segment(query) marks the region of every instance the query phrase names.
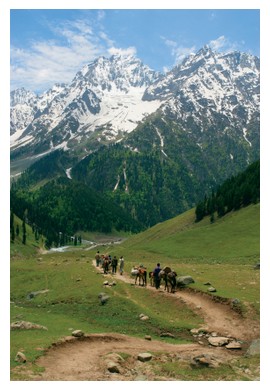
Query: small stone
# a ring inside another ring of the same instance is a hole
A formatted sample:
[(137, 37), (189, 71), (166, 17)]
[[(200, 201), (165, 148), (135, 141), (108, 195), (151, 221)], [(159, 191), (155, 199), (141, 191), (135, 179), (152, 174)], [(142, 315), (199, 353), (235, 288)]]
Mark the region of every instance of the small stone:
[(236, 341), (233, 341), (228, 344), (226, 346), (227, 349), (241, 349), (242, 347), (240, 343)]
[(145, 335), (144, 339), (147, 340), (151, 341), (152, 339), (150, 335)]
[(147, 377), (144, 375), (139, 375), (135, 377), (134, 380), (135, 381), (147, 381)]
[(194, 328), (190, 330), (190, 333), (194, 335), (194, 334), (198, 334), (199, 332), (199, 330), (195, 328)]
[(141, 319), (139, 320), (145, 321), (149, 320), (149, 317), (147, 316), (143, 316), (139, 318)]
[(207, 367), (215, 368), (219, 366), (219, 362), (212, 356), (207, 354), (203, 354), (198, 356), (193, 357), (190, 364), (192, 368), (196, 368)]
[(168, 332), (164, 332), (160, 334), (160, 337), (165, 337), (174, 338), (176, 337), (172, 334)]
[(120, 372), (118, 364), (112, 361), (109, 361), (107, 364), (107, 368), (109, 372), (114, 373), (120, 373)]
[(75, 330), (72, 332), (72, 336), (77, 337), (83, 337), (84, 336), (84, 332), (80, 330)]
[(137, 359), (143, 362), (150, 361), (152, 359), (152, 355), (149, 353), (140, 353), (137, 357)]
[(228, 344), (229, 340), (227, 337), (209, 337), (208, 340), (209, 344), (213, 345), (214, 346), (223, 346), (227, 344)]
[(24, 363), (27, 361), (26, 357), (23, 353), (19, 351), (16, 356), (15, 361), (19, 362)]
[(209, 287), (207, 290), (207, 291), (212, 292), (216, 292), (217, 290), (213, 287)]

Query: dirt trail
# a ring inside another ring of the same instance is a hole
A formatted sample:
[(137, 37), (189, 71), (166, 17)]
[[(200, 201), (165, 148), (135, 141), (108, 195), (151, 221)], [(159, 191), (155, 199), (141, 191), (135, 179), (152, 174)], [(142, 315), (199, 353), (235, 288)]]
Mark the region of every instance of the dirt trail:
[[(47, 354), (39, 359), (37, 363), (40, 366), (45, 367), (45, 371), (33, 380), (52, 381), (113, 381), (154, 380), (172, 380), (169, 378), (160, 376), (154, 373), (148, 365), (142, 362), (137, 359), (138, 354), (150, 351), (154, 354), (158, 352), (161, 353), (155, 356), (155, 360), (163, 362), (169, 361), (174, 358), (179, 361), (190, 362), (191, 358), (206, 353), (210, 356), (217, 362), (224, 362), (232, 358), (232, 352), (216, 349), (213, 353), (213, 349), (198, 344), (178, 345), (169, 344), (159, 341), (140, 339), (124, 335), (106, 334), (96, 334), (87, 335), (83, 340), (75, 339), (69, 342), (64, 342), (49, 350)], [(116, 373), (112, 373), (108, 371), (108, 362), (117, 362), (120, 372)], [(128, 357), (124, 360), (118, 358), (121, 353)]]
[[(53, 381), (100, 381), (173, 380), (156, 375), (150, 369), (150, 365), (143, 363), (137, 359), (139, 353), (150, 351), (154, 353), (159, 352), (154, 358), (163, 362), (175, 360), (189, 362), (194, 357), (202, 354), (213, 357), (215, 362), (225, 362), (242, 353), (237, 351), (230, 351), (225, 348), (218, 348), (207, 345), (202, 345), (198, 343), (182, 345), (169, 344), (162, 341), (147, 340), (119, 334), (109, 334), (89, 334), (82, 338), (67, 337), (48, 350), (46, 354), (37, 361), (38, 365), (44, 367), (45, 371), (37, 376), (31, 376), (31, 380)], [(220, 335), (232, 337), (244, 341), (255, 339), (259, 337), (259, 325), (250, 319), (245, 319), (227, 304), (215, 302), (210, 296), (194, 292), (189, 289), (170, 294), (163, 291), (163, 287), (155, 293), (169, 294), (172, 299), (180, 299), (203, 318), (202, 327), (209, 332), (216, 332)], [(118, 279), (128, 283), (134, 283), (133, 279), (126, 272), (123, 276), (118, 273), (114, 275), (103, 275), (110, 281)], [(119, 373), (111, 373), (108, 369), (109, 362), (116, 362), (119, 369)], [(126, 359), (121, 359), (120, 353), (127, 355)], [(146, 288), (155, 291), (149, 284)], [(97, 273), (102, 271), (97, 268)]]
[[(230, 304), (216, 301), (212, 299), (212, 296), (189, 289), (184, 289), (176, 291), (174, 294), (170, 294), (164, 291), (163, 286), (156, 292), (168, 294), (173, 299), (179, 299), (188, 306), (201, 317), (205, 321), (200, 325), (210, 332), (216, 332), (225, 336), (230, 336), (242, 340), (248, 341), (259, 337), (259, 328), (258, 323), (252, 320), (252, 318), (245, 318), (231, 308)], [(134, 280), (126, 272), (123, 276), (117, 273), (112, 278), (121, 280), (127, 283), (134, 283)], [(145, 288), (155, 290), (149, 283), (146, 287), (137, 287), (140, 288)], [(95, 266), (94, 261), (92, 266)]]

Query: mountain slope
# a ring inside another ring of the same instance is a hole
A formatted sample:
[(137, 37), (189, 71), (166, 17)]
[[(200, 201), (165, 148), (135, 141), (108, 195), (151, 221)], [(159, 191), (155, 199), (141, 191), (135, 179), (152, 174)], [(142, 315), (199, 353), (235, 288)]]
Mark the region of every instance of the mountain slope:
[[(59, 148), (84, 150), (84, 148), (95, 148), (96, 144), (110, 142), (120, 138), (123, 133), (132, 131), (140, 120), (147, 114), (156, 110), (160, 103), (159, 101), (151, 102), (143, 101), (142, 97), (146, 87), (158, 77), (158, 73), (151, 70), (139, 60), (130, 56), (113, 56), (108, 59), (101, 57), (89, 64), (77, 73), (70, 85), (64, 86), (50, 99), (46, 97), (49, 93), (51, 98), (51, 91), (46, 92), (36, 101), (36, 111), (33, 110), (32, 121), (29, 113), (25, 122), (17, 125), (20, 130), (27, 124), (23, 131), (14, 133), (12, 139), (12, 146), (13, 156), (16, 157), (19, 147), (21, 153), (34, 155)], [(12, 113), (15, 118), (16, 108), (23, 111), (23, 106), (14, 103)], [(47, 104), (41, 108), (40, 101), (47, 99)]]
[[(259, 159), (260, 148), (259, 59), (244, 53), (234, 52), (226, 54), (215, 53), (209, 47), (205, 47), (196, 54), (188, 57), (180, 64), (163, 76), (152, 71), (135, 58), (114, 56), (109, 59), (99, 58), (79, 71), (70, 85), (56, 87), (49, 94), (42, 97), (42, 102), (47, 102), (41, 111), (36, 103), (35, 119), (23, 130), (19, 130), (19, 139), (14, 132), (11, 156), (11, 167), (19, 168), (20, 162), (31, 164), (35, 157), (60, 149), (68, 152), (68, 158), (62, 158), (62, 163), (56, 162), (58, 167), (62, 166), (62, 174), (69, 178), (83, 183), (93, 190), (104, 194), (123, 208), (145, 227), (172, 217), (192, 207), (226, 179), (241, 172), (251, 163)], [(33, 101), (34, 97), (24, 92), (21, 97), (14, 98), (14, 103)], [(42, 159), (37, 163), (46, 165)], [(36, 180), (42, 180), (42, 175)]]
[(260, 247), (260, 204), (251, 205), (240, 210), (232, 212), (221, 218), (212, 224), (207, 219), (195, 224), (195, 209), (192, 209), (174, 218), (158, 224), (145, 231), (130, 238), (123, 244), (123, 251), (125, 251), (131, 256), (136, 257), (136, 252), (142, 256), (146, 254), (148, 261), (153, 256), (153, 265), (159, 258), (168, 259), (172, 262), (186, 263), (190, 262), (199, 263), (212, 263), (221, 262), (235, 264), (254, 264), (259, 261)]
[[(188, 135), (192, 135), (195, 143), (204, 150), (205, 143), (218, 126), (218, 133), (236, 138), (245, 144), (246, 149), (258, 150), (259, 146), (259, 59), (246, 53), (234, 52), (226, 54), (213, 52), (209, 47), (205, 47), (197, 53), (188, 57), (164, 76), (151, 70), (139, 60), (131, 56), (113, 56), (108, 59), (100, 57), (79, 71), (69, 85), (58, 85), (38, 97), (24, 90), (12, 92), (11, 101), (11, 140), (12, 160), (24, 156), (34, 156), (60, 148), (68, 149), (82, 157), (99, 148), (100, 145), (118, 142), (127, 134), (135, 131), (140, 122), (144, 123), (147, 116), (159, 110), (160, 117), (166, 122), (175, 122)], [(160, 143), (163, 135), (157, 134)], [(231, 153), (232, 160), (237, 156)]]

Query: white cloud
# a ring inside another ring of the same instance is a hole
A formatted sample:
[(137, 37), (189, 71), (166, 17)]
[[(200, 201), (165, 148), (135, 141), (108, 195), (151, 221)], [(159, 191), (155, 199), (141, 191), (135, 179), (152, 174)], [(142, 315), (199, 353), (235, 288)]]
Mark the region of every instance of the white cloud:
[(182, 62), (184, 58), (185, 58), (189, 55), (194, 53), (196, 51), (196, 47), (195, 46), (189, 47), (177, 46), (179, 47), (174, 48), (172, 52), (172, 53), (175, 57), (175, 62), (176, 64)]
[(167, 47), (170, 48), (171, 54), (174, 59), (174, 65), (175, 65), (183, 61), (184, 58), (193, 53), (196, 51), (196, 47), (195, 46), (187, 47), (180, 45), (175, 41), (168, 39), (162, 36), (161, 37)]
[[(132, 54), (136, 54), (136, 49), (132, 47), (126, 49), (116, 48), (114, 41), (110, 39), (103, 29), (100, 23), (96, 23), (94, 28), (88, 20), (79, 19), (74, 21), (69, 21), (56, 26), (49, 22), (48, 27), (55, 37), (53, 40), (32, 41), (26, 50), (13, 46), (11, 48), (11, 89), (22, 87), (33, 90), (37, 92), (42, 92), (46, 89), (50, 88), (54, 83), (68, 83), (83, 66), (98, 57), (102, 55), (106, 56), (114, 54), (120, 54), (125, 55)], [(101, 12), (97, 20), (99, 21), (106, 16)]]
[(209, 43), (209, 46), (214, 50), (218, 50), (222, 48), (227, 45), (227, 38), (226, 40), (225, 36), (221, 36), (215, 40), (211, 40)]
[(232, 42), (227, 38), (223, 35), (216, 39), (209, 42), (209, 46), (215, 51), (221, 51), (228, 52), (241, 49), (241, 44), (243, 43)]
[(137, 51), (135, 47), (129, 47), (125, 49), (113, 47), (112, 47), (108, 49), (109, 54), (112, 55), (131, 56), (135, 56)]

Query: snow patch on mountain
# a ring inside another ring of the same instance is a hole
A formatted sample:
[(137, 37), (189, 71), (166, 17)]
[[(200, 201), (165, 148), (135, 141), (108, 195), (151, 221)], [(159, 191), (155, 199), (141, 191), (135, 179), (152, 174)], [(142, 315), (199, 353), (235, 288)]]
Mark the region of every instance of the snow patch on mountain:
[[(79, 143), (83, 136), (89, 137), (94, 131), (101, 135), (96, 138), (115, 142), (121, 133), (131, 132), (146, 116), (156, 111), (161, 103), (158, 99), (154, 101), (143, 101), (142, 97), (147, 86), (158, 78), (159, 74), (151, 70), (139, 60), (131, 56), (113, 56), (109, 59), (101, 57), (84, 67), (75, 77), (69, 86), (63, 85), (56, 85), (50, 90), (45, 92), (40, 97), (34, 96), (35, 104), (23, 107), (18, 107), (19, 99), (14, 104), (14, 118), (17, 114), (16, 122), (14, 119), (13, 133), (11, 139), (13, 150), (28, 141), (39, 142), (48, 137), (50, 150), (58, 146), (69, 148), (68, 142), (75, 139)], [(22, 112), (26, 119), (23, 122), (18, 113)]]

